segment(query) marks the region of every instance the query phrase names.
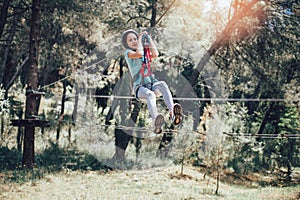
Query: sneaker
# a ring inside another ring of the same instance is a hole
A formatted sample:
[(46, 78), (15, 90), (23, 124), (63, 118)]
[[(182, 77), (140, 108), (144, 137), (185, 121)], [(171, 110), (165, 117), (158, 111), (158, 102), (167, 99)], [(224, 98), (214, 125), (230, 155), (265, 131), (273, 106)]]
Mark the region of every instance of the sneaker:
[(164, 118), (162, 114), (158, 114), (155, 119), (154, 123), (155, 129), (154, 128), (154, 133), (159, 134), (162, 132), (162, 125), (165, 123)]
[(173, 122), (174, 125), (177, 125), (181, 123), (182, 119), (182, 108), (180, 104), (176, 103), (175, 103), (173, 107), (173, 110), (171, 114), (171, 118)]

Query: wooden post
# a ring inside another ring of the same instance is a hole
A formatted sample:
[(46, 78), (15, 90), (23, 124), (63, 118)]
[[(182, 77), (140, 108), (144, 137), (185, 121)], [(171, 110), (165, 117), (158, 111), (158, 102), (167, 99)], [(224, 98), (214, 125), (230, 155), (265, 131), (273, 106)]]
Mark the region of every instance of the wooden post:
[[(39, 41), (40, 29), (41, 7), (41, 0), (33, 0), (32, 3), (31, 29), (30, 35), (29, 54), (29, 66), (27, 83), (28, 85), (26, 95), (26, 102), (25, 119), (29, 119), (37, 114), (37, 103), (38, 99), (36, 95), (32, 95), (34, 94), (29, 91), (36, 91), (38, 87), (38, 63)], [(23, 158), (22, 163), (24, 167), (33, 168), (34, 164), (34, 126), (25, 126), (24, 145)]]
[(30, 126), (25, 126), (25, 131), (23, 151), (23, 156), (22, 163), (24, 167), (29, 168), (33, 168), (34, 164), (34, 127)]

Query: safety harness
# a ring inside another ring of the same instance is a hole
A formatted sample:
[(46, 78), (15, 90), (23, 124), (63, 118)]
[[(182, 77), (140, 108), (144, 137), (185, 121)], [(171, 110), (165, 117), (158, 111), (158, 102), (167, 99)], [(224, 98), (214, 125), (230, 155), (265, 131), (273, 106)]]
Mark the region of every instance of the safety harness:
[[(153, 72), (152, 74), (153, 69), (153, 65), (151, 68), (151, 65), (152, 59), (149, 46), (149, 39), (147, 35), (144, 35), (142, 39), (143, 49), (144, 52), (142, 60), (143, 60), (141, 70), (140, 68), (140, 73), (142, 77), (142, 81), (144, 84), (144, 78), (151, 76), (150, 77), (152, 82), (152, 78)], [(145, 67), (147, 70), (146, 74), (145, 72)]]

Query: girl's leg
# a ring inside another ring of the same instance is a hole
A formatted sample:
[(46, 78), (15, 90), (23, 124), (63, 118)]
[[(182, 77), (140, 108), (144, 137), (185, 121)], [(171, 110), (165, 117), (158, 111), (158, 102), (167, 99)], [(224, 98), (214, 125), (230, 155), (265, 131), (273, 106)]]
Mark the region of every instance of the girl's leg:
[(170, 91), (167, 85), (164, 81), (159, 81), (155, 83), (154, 83), (152, 87), (152, 88), (155, 93), (160, 92), (163, 96), (165, 102), (170, 112), (170, 117), (172, 120), (174, 125), (177, 125), (181, 123), (182, 119), (182, 109), (181, 105), (177, 103), (175, 105)]
[(155, 119), (158, 114), (156, 103), (156, 96), (154, 92), (142, 86), (138, 89), (137, 97), (140, 99), (146, 99), (147, 103), (148, 109), (153, 120)]
[(161, 93), (163, 97), (167, 107), (168, 107), (169, 111), (172, 111), (174, 103), (173, 100), (171, 93), (167, 84), (165, 83), (167, 82), (162, 81), (158, 81), (153, 84), (152, 88), (155, 93), (159, 92)]
[(137, 97), (141, 99), (141, 98), (145, 98), (147, 101), (147, 103), (148, 109), (152, 118), (153, 123), (154, 127), (154, 133), (158, 134), (162, 132), (162, 126), (164, 123), (164, 118), (162, 114), (158, 114), (157, 108), (156, 105), (156, 96), (154, 92), (142, 86), (141, 86), (138, 91)]

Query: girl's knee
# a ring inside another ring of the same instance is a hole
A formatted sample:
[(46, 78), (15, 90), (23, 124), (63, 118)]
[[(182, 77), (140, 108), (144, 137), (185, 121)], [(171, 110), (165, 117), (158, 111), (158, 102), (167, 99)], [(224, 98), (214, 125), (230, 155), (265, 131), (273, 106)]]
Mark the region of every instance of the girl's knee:
[(160, 86), (164, 88), (168, 89), (168, 86), (166, 82), (164, 81), (160, 81)]
[(146, 97), (147, 99), (151, 100), (156, 99), (156, 96), (154, 92), (149, 90), (148, 92), (147, 90)]

